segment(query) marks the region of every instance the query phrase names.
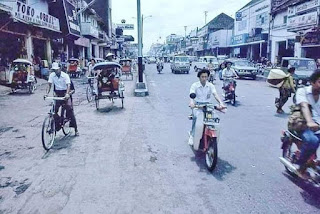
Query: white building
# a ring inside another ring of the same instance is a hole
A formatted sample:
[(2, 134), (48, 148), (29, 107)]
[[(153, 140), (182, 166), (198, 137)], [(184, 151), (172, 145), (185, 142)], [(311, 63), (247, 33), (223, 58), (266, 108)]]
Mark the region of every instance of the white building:
[(233, 55), (238, 56), (245, 58), (257, 60), (261, 57), (267, 57), (268, 34), (269, 32), (269, 16), (271, 5), (271, 0), (253, 0), (236, 12), (236, 16), (234, 28), (234, 36), (232, 39)]
[(210, 48), (211, 49), (213, 49), (215, 54), (218, 55), (225, 55), (229, 54), (228, 47), (229, 46), (231, 45), (231, 41), (233, 33), (233, 30), (218, 30), (220, 31), (216, 31), (209, 34), (209, 38), (208, 45)]

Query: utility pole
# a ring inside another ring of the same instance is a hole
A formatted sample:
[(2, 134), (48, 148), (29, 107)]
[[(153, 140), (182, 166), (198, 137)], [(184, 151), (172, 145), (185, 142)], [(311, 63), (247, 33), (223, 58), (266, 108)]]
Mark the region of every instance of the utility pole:
[(142, 32), (141, 11), (140, 0), (137, 0), (137, 15), (138, 37), (138, 75), (139, 83), (142, 83), (143, 81), (143, 76), (142, 53)]
[(204, 11), (205, 17), (205, 24), (207, 24), (207, 17), (208, 11)]
[(187, 26), (184, 26), (185, 33), (185, 37), (186, 39), (186, 34)]

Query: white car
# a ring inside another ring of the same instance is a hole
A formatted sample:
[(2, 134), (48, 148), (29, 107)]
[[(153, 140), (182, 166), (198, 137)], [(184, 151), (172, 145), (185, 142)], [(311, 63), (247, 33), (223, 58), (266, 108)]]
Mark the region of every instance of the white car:
[(190, 68), (190, 64), (188, 56), (176, 56), (173, 59), (172, 63), (171, 61), (171, 67), (172, 73), (176, 74), (177, 72), (182, 73), (187, 73), (188, 75)]
[(247, 60), (239, 59), (241, 60), (236, 60), (232, 61), (233, 63), (232, 67), (240, 78), (245, 77), (250, 77), (255, 80), (256, 79), (257, 71), (258, 69), (252, 66), (250, 62)]
[(219, 66), (219, 63), (216, 57), (214, 56), (203, 56), (205, 57), (200, 57), (198, 62), (194, 62), (194, 70), (196, 73), (198, 69), (208, 68), (207, 67), (207, 66), (210, 61), (211, 60), (214, 66), (214, 69), (217, 70)]

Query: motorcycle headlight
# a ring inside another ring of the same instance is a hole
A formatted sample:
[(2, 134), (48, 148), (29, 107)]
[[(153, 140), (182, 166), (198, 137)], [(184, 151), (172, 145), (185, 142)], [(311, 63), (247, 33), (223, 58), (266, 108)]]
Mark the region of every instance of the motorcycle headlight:
[(298, 84), (302, 84), (303, 82), (304, 81), (300, 79), (299, 81), (298, 79)]

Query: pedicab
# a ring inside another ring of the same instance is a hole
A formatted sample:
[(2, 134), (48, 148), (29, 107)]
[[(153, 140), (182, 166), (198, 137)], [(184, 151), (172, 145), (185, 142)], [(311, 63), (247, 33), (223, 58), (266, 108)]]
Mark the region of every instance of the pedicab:
[(68, 60), (67, 73), (68, 73), (70, 77), (80, 77), (82, 72), (82, 70), (80, 66), (80, 60), (76, 58), (71, 58)]
[(29, 93), (34, 93), (34, 92), (36, 88), (36, 79), (34, 73), (34, 69), (33, 64), (29, 61), (25, 59), (18, 59), (14, 60), (11, 66), (9, 76), (9, 82), (8, 82), (11, 88), (13, 93), (18, 89), (28, 89)]
[(47, 60), (41, 60), (41, 77), (47, 80), (48, 80), (49, 74), (50, 76), (50, 71), (49, 64)]
[(131, 76), (131, 80), (133, 80), (132, 65), (132, 60), (130, 59), (121, 59), (119, 63), (121, 64), (122, 68), (122, 75), (125, 75), (127, 80), (128, 76)]
[(96, 109), (99, 110), (99, 100), (102, 99), (109, 99), (113, 104), (115, 99), (121, 99), (121, 108), (125, 107), (124, 106), (124, 84), (121, 79), (121, 65), (116, 62), (101, 62), (96, 64), (93, 68), (93, 69), (97, 74), (96, 80), (95, 82), (98, 93), (95, 93), (95, 97)]

